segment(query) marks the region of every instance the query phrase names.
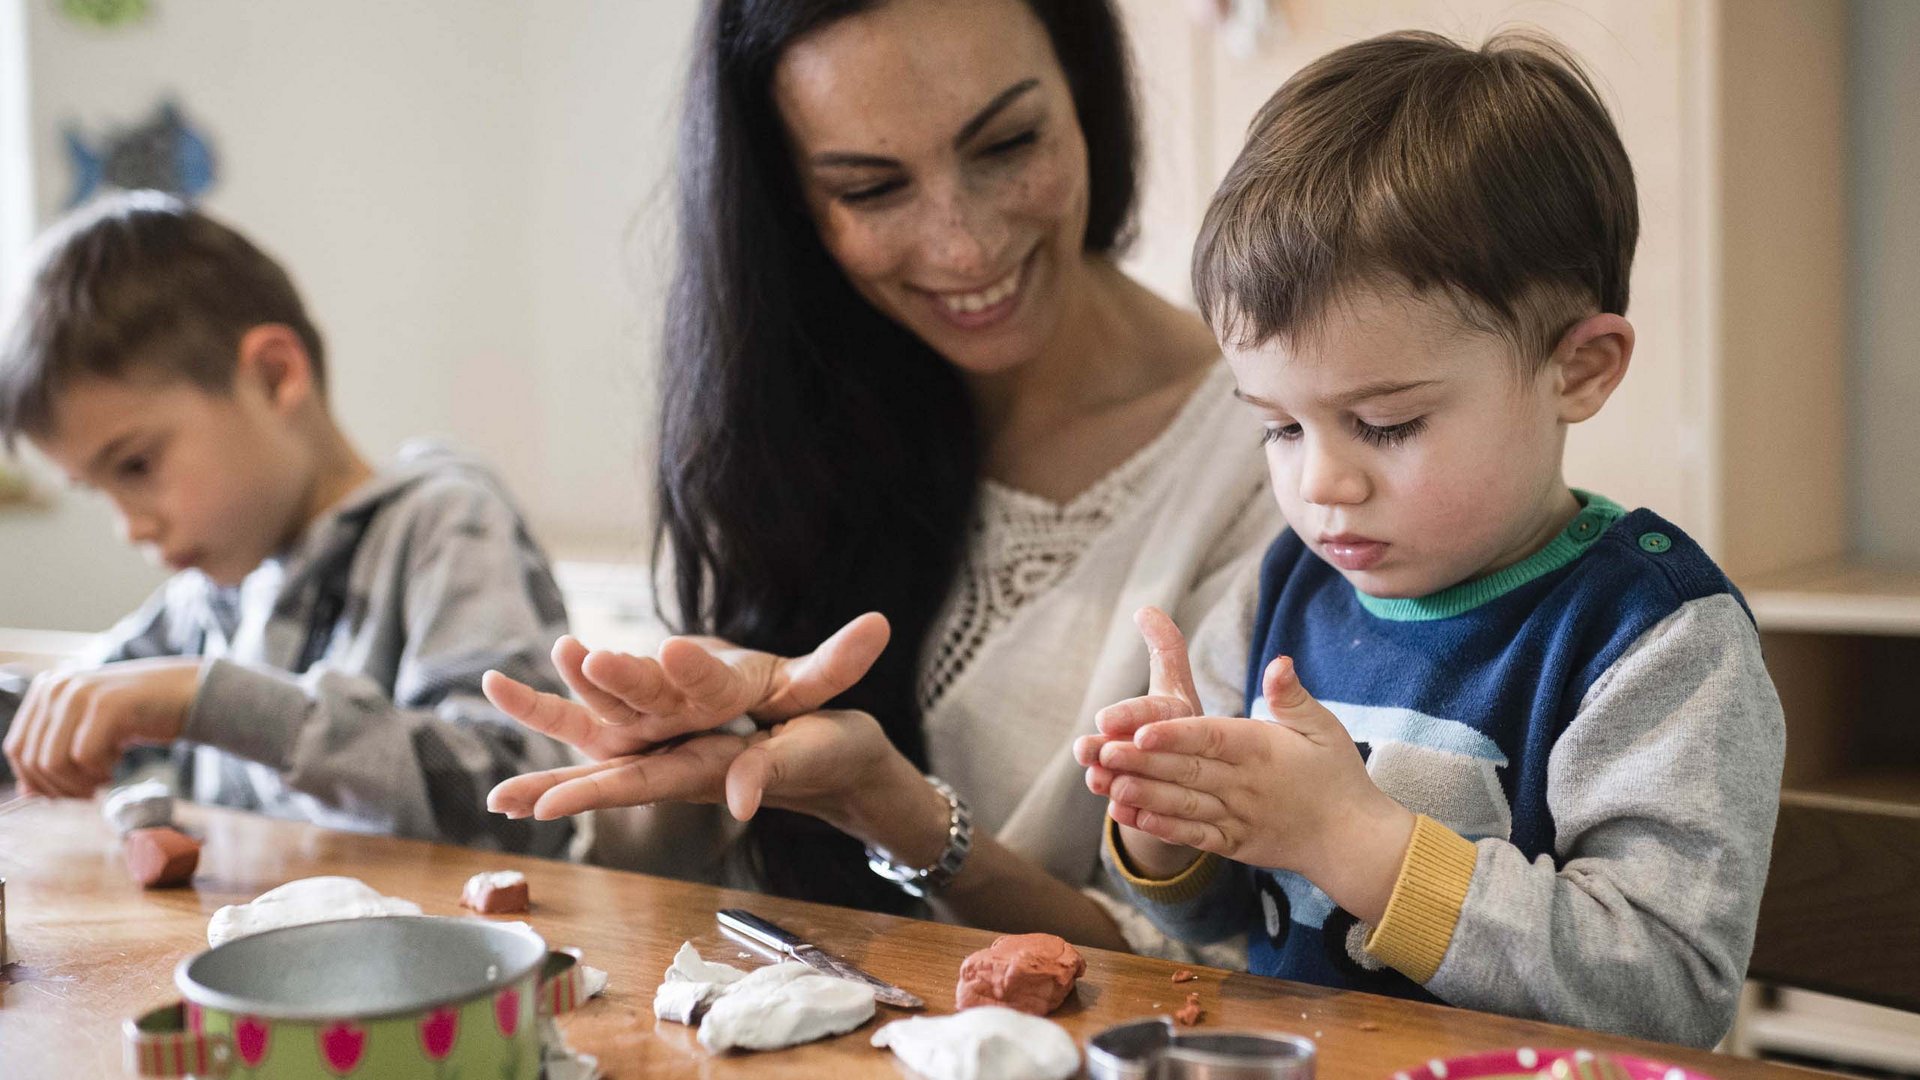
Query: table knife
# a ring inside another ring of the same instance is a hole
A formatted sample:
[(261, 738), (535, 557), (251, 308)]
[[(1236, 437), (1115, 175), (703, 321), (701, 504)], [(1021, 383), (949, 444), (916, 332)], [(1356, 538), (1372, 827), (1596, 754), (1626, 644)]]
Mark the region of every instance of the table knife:
[(858, 982), (872, 988), (876, 999), (886, 1004), (905, 1009), (920, 1009), (926, 1005), (922, 999), (822, 950), (789, 931), (744, 909), (722, 909), (717, 912), (717, 919), (723, 927), (776, 954), (788, 956), (826, 975)]

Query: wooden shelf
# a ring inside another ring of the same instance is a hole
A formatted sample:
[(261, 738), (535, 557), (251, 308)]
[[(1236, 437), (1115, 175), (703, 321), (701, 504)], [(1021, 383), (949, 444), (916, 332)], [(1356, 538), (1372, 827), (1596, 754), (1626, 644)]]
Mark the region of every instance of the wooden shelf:
[(1782, 794), (1783, 804), (1889, 815), (1920, 820), (1920, 767), (1904, 768), (1855, 769), (1828, 776), (1807, 778), (1785, 785)]
[(1762, 631), (1920, 636), (1920, 569), (1876, 565), (1863, 562), (1832, 562), (1739, 583)]

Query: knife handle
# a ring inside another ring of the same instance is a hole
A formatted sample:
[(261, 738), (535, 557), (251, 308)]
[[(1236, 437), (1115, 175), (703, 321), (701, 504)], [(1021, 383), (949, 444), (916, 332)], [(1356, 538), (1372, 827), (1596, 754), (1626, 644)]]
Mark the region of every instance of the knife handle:
[(717, 910), (716, 917), (722, 925), (783, 954), (792, 954), (794, 950), (807, 944), (803, 939), (789, 931), (744, 909), (733, 908)]

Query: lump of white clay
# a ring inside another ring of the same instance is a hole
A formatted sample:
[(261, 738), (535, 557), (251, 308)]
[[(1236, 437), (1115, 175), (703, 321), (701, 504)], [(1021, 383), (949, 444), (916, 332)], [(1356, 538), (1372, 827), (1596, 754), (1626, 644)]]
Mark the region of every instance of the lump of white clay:
[(1051, 1021), (1002, 1006), (980, 1006), (950, 1016), (909, 1018), (888, 1023), (873, 1034), (871, 1044), (889, 1048), (912, 1071), (931, 1080), (1062, 1080), (1077, 1073), (1080, 1061), (1076, 1042), (1063, 1028)]
[(758, 969), (728, 986), (709, 1007), (699, 1027), (698, 1038), (702, 1045), (715, 1052), (731, 1049), (762, 1050), (779, 1049), (850, 1031), (866, 1022), (876, 1012), (873, 991), (866, 985), (817, 973), (803, 964), (788, 962)]
[(709, 1005), (724, 992), (725, 988), (742, 980), (747, 973), (727, 965), (708, 962), (701, 958), (690, 942), (683, 944), (676, 954), (655, 994), (654, 1009), (656, 1017), (690, 1025), (696, 1022)]
[(119, 836), (124, 836), (136, 829), (166, 827), (173, 825), (174, 798), (165, 782), (158, 780), (148, 780), (114, 790), (107, 797), (102, 809), (103, 816)]
[(737, 982), (746, 977), (747, 972), (727, 965), (705, 961), (688, 941), (680, 947), (665, 974), (665, 982), (681, 982), (727, 984)]
[(269, 891), (247, 904), (223, 906), (214, 913), (208, 927), (208, 943), (213, 946), (271, 929), (344, 919), (391, 915), (421, 915), (421, 907), (407, 900), (384, 896), (358, 879), (341, 876), (323, 876), (296, 880)]

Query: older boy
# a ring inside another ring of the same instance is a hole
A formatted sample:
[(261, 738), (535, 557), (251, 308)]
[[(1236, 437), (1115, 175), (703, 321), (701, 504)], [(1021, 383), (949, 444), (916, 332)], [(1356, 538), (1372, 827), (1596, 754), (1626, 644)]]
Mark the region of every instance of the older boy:
[(1151, 694), (1107, 708), (1076, 749), (1092, 789), (1110, 797), (1109, 869), (1163, 930), (1196, 941), (1248, 931), (1254, 972), (1706, 1045), (1728, 1028), (1749, 954), (1778, 800), (1784, 724), (1741, 596), (1696, 544), (1666, 520), (1569, 488), (1561, 476), (1565, 429), (1597, 413), (1627, 370), (1635, 333), (1623, 315), (1638, 221), (1630, 163), (1604, 108), (1573, 62), (1548, 43), (1508, 37), (1472, 51), (1427, 34), (1396, 34), (1345, 47), (1300, 71), (1265, 107), (1209, 210), (1195, 257), (1196, 290), (1267, 441), (1272, 486), (1291, 529), (1273, 544), (1240, 623), (1201, 628), (1191, 670), (1179, 630), (1151, 608), (1139, 618), (1155, 659)]
[(559, 691), (545, 646), (565, 631), (565, 612), (545, 559), (499, 485), (481, 465), (441, 452), (408, 452), (392, 469), (376, 474), (350, 444), (326, 406), (323, 345), (285, 271), (236, 232), (164, 195), (138, 192), (109, 199), (74, 215), (44, 238), (35, 271), (0, 355), (0, 438), (26, 437), (77, 484), (99, 490), (114, 504), (123, 534), (177, 571), (147, 604), (106, 634), (88, 665), (37, 677), (18, 702), (3, 749), (24, 791), (83, 797), (110, 780), (125, 751), (136, 745), (179, 744), (196, 798), (329, 825), (559, 855), (568, 843), (566, 823), (509, 822), (484, 811), (487, 789), (509, 775), (566, 762), (563, 748), (499, 715), (478, 690), (483, 671), (500, 667)]

